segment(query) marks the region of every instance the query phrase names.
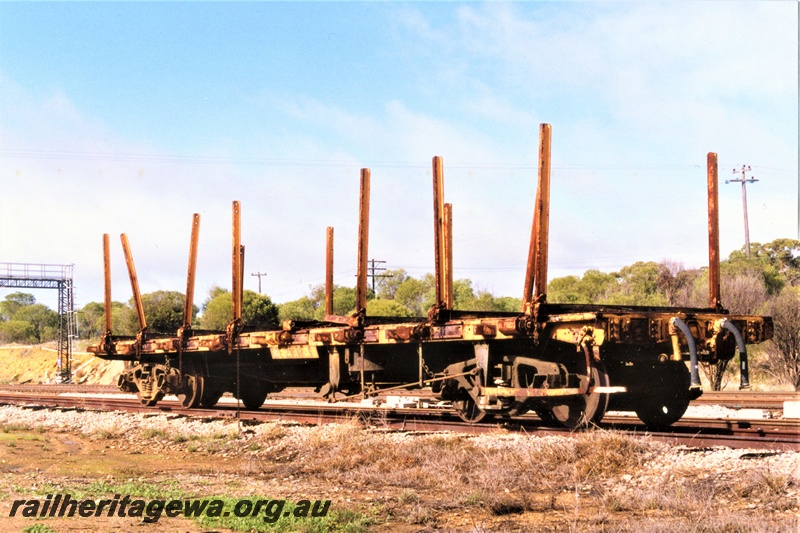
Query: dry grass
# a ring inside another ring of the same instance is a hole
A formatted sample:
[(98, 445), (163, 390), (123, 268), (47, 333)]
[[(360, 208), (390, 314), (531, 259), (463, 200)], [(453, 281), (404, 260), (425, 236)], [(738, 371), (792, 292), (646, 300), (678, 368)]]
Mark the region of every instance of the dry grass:
[[(498, 530), (526, 530), (515, 521), (534, 512), (549, 517), (540, 530), (633, 531), (640, 533), (681, 530), (711, 532), (794, 530), (798, 521), (790, 513), (798, 504), (795, 493), (800, 481), (788, 474), (755, 468), (720, 476), (697, 477), (697, 472), (674, 468), (645, 483), (635, 478), (650, 460), (668, 451), (666, 445), (606, 431), (592, 431), (571, 438), (515, 439), (500, 435), (495, 446), (464, 435), (419, 435), (387, 436), (384, 432), (366, 429), (355, 420), (349, 423), (308, 429), (300, 439), (287, 439), (278, 427), (260, 435), (259, 443), (269, 449), (256, 469), (262, 474), (322, 479), (339, 486), (358, 487), (394, 495), (383, 507), (388, 515), (430, 531), (439, 530), (443, 515), (475, 508), (515, 525)], [(628, 516), (649, 517), (644, 527), (627, 521)]]
[[(378, 531), (511, 531), (650, 532), (687, 531), (711, 533), (797, 531), (800, 487), (800, 467), (795, 456), (777, 453), (745, 455), (692, 449), (675, 452), (667, 445), (599, 430), (576, 434), (572, 438), (512, 436), (500, 430), (494, 435), (478, 437), (448, 434), (399, 433), (365, 427), (355, 420), (343, 425), (297, 428), (283, 423), (228, 425), (199, 428), (165, 422), (121, 432), (124, 425), (98, 424), (96, 433), (82, 444), (85, 448), (80, 460), (81, 472), (108, 472), (112, 465), (120, 465), (115, 477), (149, 479), (148, 464), (160, 473), (180, 462), (182, 470), (209, 477), (223, 468), (225, 489), (253, 492), (255, 486), (269, 486), (269, 491), (332, 498), (341, 505), (367, 514), (386, 527)], [(60, 446), (61, 434), (43, 442), (26, 440), (33, 430), (15, 420), (0, 429), (0, 449), (7, 459), (45, 453), (39, 445)], [(36, 468), (49, 469), (49, 456), (39, 455)]]

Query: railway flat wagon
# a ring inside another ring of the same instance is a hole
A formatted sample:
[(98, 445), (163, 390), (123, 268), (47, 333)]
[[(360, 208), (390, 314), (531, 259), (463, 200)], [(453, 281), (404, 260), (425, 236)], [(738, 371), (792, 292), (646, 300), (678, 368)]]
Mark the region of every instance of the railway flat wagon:
[(355, 312), (349, 316), (333, 315), (333, 228), (328, 228), (326, 268), (326, 315), (323, 321), (288, 320), (273, 329), (253, 328), (242, 322), (243, 247), (240, 241), (240, 203), (233, 201), (232, 286), (232, 319), (225, 331), (201, 331), (193, 328), (191, 320), (200, 215), (193, 218), (183, 326), (173, 335), (153, 334), (148, 331), (127, 236), (121, 235), (140, 328), (135, 338), (111, 334), (109, 237), (104, 235), (106, 333), (91, 351), (102, 359), (127, 361), (117, 385), (124, 391), (137, 392), (143, 404), (153, 406), (166, 394), (176, 394), (185, 407), (212, 407), (225, 392), (230, 392), (249, 409), (259, 408), (269, 394), (290, 387), (310, 387), (328, 400), (338, 397), (361, 398), (399, 389), (429, 388), (438, 399), (451, 402), (456, 413), (466, 421), (479, 422), (495, 416), (517, 416), (532, 410), (546, 423), (574, 428), (600, 422), (608, 409), (634, 411), (649, 428), (663, 428), (680, 419), (691, 400), (702, 394), (698, 364), (732, 359), (739, 351), (742, 388), (750, 387), (746, 346), (772, 337), (772, 321), (770, 317), (731, 314), (721, 305), (716, 153), (708, 153), (709, 305), (703, 308), (562, 304), (547, 302), (551, 127), (542, 123), (540, 133), (538, 183), (521, 309), (517, 312), (488, 312), (455, 310), (453, 304), (452, 206), (444, 202), (442, 158), (433, 158), (433, 195), (436, 302), (424, 318), (369, 317), (366, 313), (370, 170), (360, 170), (359, 237)]

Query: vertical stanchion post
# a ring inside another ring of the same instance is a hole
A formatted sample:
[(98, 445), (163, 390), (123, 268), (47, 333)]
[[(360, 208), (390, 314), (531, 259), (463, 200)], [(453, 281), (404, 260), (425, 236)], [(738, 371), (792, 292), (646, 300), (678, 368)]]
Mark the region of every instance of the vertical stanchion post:
[(367, 284), (368, 243), (369, 237), (369, 213), (370, 191), (370, 170), (367, 168), (362, 168), (360, 176), (359, 228), (358, 251), (357, 278), (356, 297), (356, 313), (362, 313), (366, 308)]
[(129, 274), (134, 300), (134, 305), (137, 315), (140, 331), (144, 331), (147, 328), (140, 291), (134, 263), (130, 248), (129, 242), (126, 234), (121, 234), (122, 245)]
[(193, 215), (187, 275), (187, 280), (183, 316), (183, 332), (188, 331), (192, 327), (193, 304), (197, 258), (200, 220), (200, 215), (196, 213)]
[(334, 278), (333, 274), (334, 258), (334, 227), (327, 227), (326, 236), (326, 267), (325, 300), (325, 315), (333, 315), (333, 288)]
[(548, 250), (549, 214), (550, 151), (551, 139), (551, 126), (547, 124), (540, 124), (540, 131), (538, 178), (531, 233), (522, 302), (522, 311), (531, 314), (535, 302), (546, 295)]
[(533, 303), (546, 300), (547, 282), (548, 258), (549, 220), (550, 168), (551, 140), (551, 125), (541, 123), (540, 130), (539, 190), (537, 194), (537, 203), (536, 208), (539, 212), (536, 257), (534, 279)]
[(443, 221), (444, 237), (443, 241), (444, 245), (444, 261), (443, 276), (444, 280), (443, 287), (443, 299), (446, 309), (453, 309), (454, 305), (453, 282), (453, 238), (452, 231), (453, 227), (452, 222), (452, 204), (445, 203)]
[(104, 274), (104, 314), (105, 330), (103, 334), (110, 335), (112, 330), (112, 309), (111, 286), (110, 257), (110, 243), (109, 234), (104, 234), (103, 237)]
[(432, 161), (433, 187), (434, 228), (435, 282), (435, 296), (436, 298), (435, 307), (440, 308), (445, 306), (445, 287), (444, 274), (445, 254), (443, 221), (444, 215), (444, 194), (442, 158), (436, 155)]
[(719, 217), (718, 172), (717, 153), (709, 152), (707, 158), (708, 215), (709, 270), (709, 308), (721, 309), (720, 266)]
[(232, 321), (237, 323), (241, 318), (241, 300), (242, 266), (241, 239), (240, 205), (239, 201), (233, 201), (232, 210), (232, 289)]

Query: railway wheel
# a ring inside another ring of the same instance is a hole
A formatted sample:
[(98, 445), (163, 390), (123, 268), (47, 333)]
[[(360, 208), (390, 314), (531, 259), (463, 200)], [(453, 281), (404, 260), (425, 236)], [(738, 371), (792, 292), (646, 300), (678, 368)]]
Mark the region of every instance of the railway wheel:
[(216, 389), (212, 387), (206, 386), (202, 394), (199, 404), (200, 407), (205, 408), (212, 408), (217, 404), (223, 393), (221, 390)]
[(470, 424), (483, 422), (491, 420), (494, 416), (481, 409), (467, 392), (463, 390), (463, 399), (453, 401), (452, 404), (457, 414), (461, 419)]
[(245, 387), (240, 392), (240, 399), (245, 408), (249, 410), (256, 410), (262, 406), (268, 394), (269, 390), (268, 388), (262, 385), (255, 384), (251, 386)]
[[(460, 418), (469, 424), (484, 422), (492, 419), (493, 415), (480, 408), (476, 403), (469, 391), (475, 386), (475, 382), (481, 378), (473, 374), (468, 374), (458, 379), (448, 380), (443, 383), (443, 387), (449, 388), (453, 407)], [(465, 366), (457, 370), (463, 372), (475, 367), (474, 360), (468, 361)]]
[(649, 392), (637, 396), (634, 410), (641, 421), (651, 430), (656, 431), (663, 430), (679, 420), (687, 409), (692, 398), (690, 392), (690, 374), (684, 362), (668, 362), (653, 368), (652, 373), (648, 373), (649, 382), (652, 386)]
[(551, 409), (541, 408), (536, 408), (535, 411), (536, 415), (541, 419), (544, 425), (549, 426), (554, 426), (559, 425), (557, 420), (553, 415)]
[(191, 374), (186, 374), (183, 378), (183, 393), (178, 395), (181, 405), (185, 408), (194, 408), (200, 405), (203, 397), (204, 387), (204, 379), (202, 376)]
[[(568, 428), (572, 429), (600, 423), (608, 407), (609, 393), (593, 393), (567, 397), (561, 404), (553, 406), (547, 414), (536, 412), (546, 424), (553, 422)], [(609, 386), (609, 380), (608, 375), (603, 364), (599, 362), (593, 362), (591, 370), (591, 374), (593, 386)]]

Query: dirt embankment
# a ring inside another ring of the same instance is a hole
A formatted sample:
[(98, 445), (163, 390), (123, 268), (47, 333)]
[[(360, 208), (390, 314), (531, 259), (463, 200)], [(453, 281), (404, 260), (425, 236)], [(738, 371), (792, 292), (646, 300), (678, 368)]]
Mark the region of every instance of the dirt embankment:
[[(14, 345), (0, 346), (0, 383), (11, 383), (20, 384), (27, 383), (36, 384), (57, 382), (58, 376), (58, 354), (55, 343), (50, 343), (43, 345)], [(87, 352), (74, 352), (72, 363), (73, 382), (91, 384), (115, 384), (117, 375), (121, 372), (123, 366), (122, 362), (102, 360)]]

